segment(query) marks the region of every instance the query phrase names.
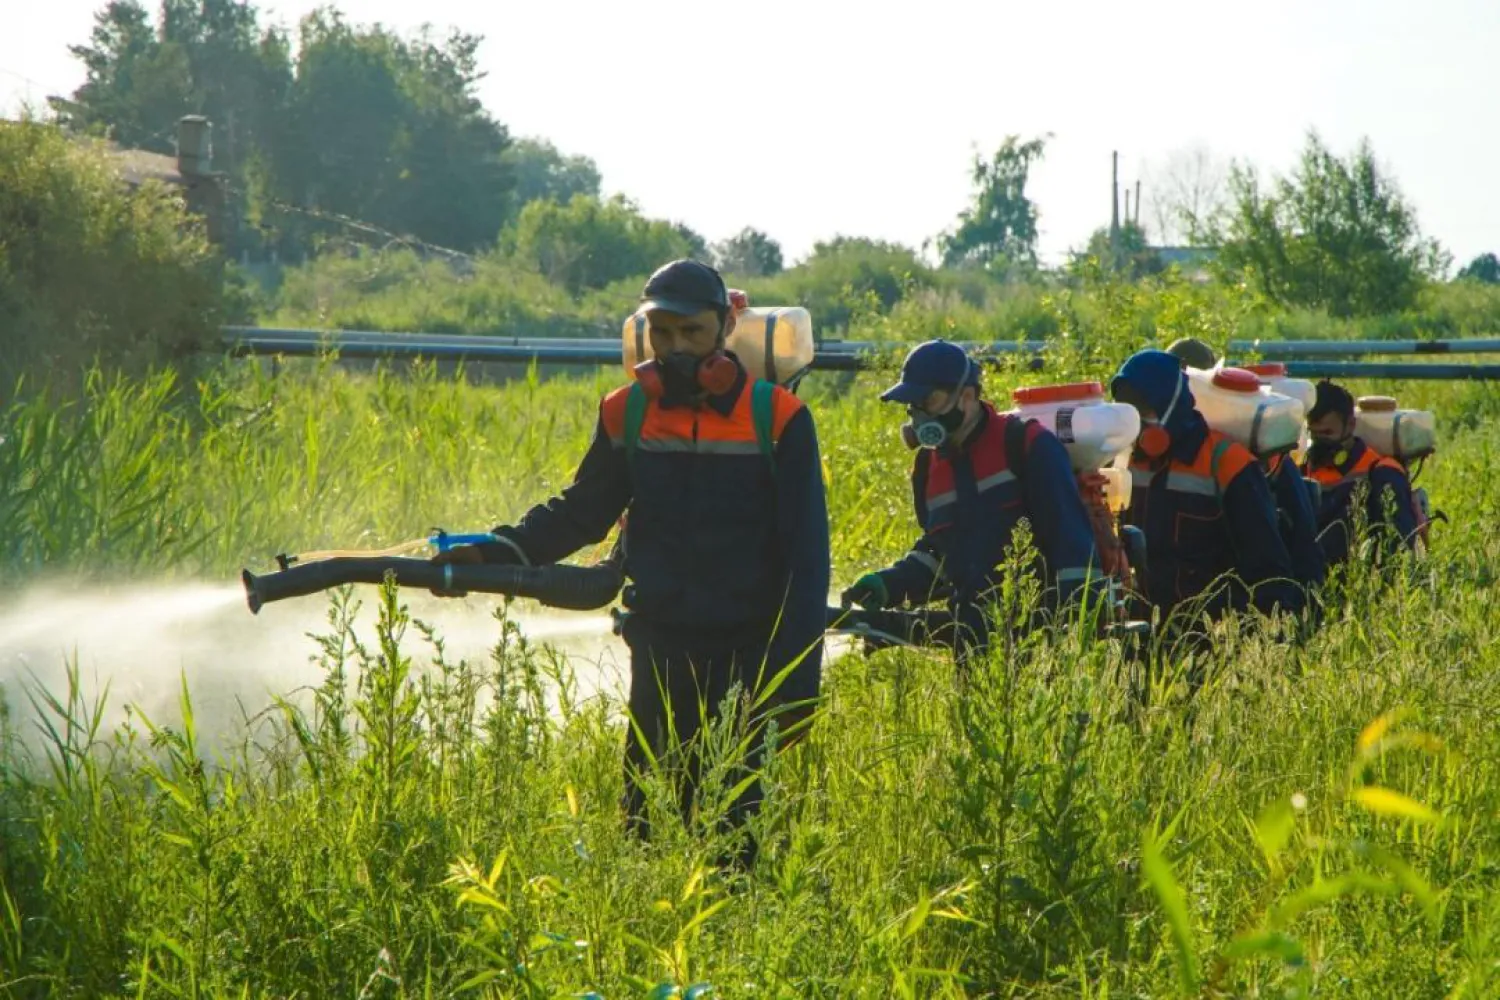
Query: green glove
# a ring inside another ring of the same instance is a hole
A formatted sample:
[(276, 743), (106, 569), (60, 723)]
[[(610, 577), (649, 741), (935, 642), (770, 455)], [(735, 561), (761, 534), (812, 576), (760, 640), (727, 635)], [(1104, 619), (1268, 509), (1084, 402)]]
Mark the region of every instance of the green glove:
[(867, 573), (856, 580), (854, 584), (841, 594), (841, 601), (846, 607), (852, 604), (857, 604), (866, 609), (883, 609), (890, 606), (889, 590), (881, 573)]

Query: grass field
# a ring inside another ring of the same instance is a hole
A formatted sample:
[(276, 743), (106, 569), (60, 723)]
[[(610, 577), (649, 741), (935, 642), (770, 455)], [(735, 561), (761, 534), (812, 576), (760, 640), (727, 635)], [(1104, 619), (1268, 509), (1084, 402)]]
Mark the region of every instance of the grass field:
[[(1500, 997), (1500, 625), (1496, 597), (1500, 393), (1488, 387), (1394, 386), (1403, 401), (1440, 412), (1443, 452), (1422, 481), (1447, 513), (1428, 561), (1376, 581), (1363, 566), (1337, 584), (1331, 621), (1301, 648), (1256, 632), (1223, 637), (1194, 703), (1163, 683), (1145, 714), (1130, 714), (1119, 650), (1072, 636), (1037, 637), (982, 668), (961, 698), (946, 658), (899, 652), (837, 658), (824, 675), (829, 702), (809, 740), (774, 759), (759, 870), (741, 882), (708, 871), (718, 845), (668, 824), (649, 847), (626, 840), (618, 824), (620, 725), (610, 706), (513, 621), (493, 624), (494, 656), (460, 663), (438, 651), (401, 605), (411, 596), (361, 588), (354, 597), (378, 608), (376, 639), (356, 642), (343, 597), (329, 597), (327, 625), (294, 655), (317, 655), (317, 691), (226, 737), (193, 724), (194, 667), (170, 729), (137, 715), (122, 732), (95, 725), (104, 711), (87, 691), (31, 691), (50, 727), (40, 741), (18, 721), (36, 715), (15, 677), (4, 677), (13, 723), (0, 729), (0, 997), (1158, 997)], [(29, 584), (86, 588), (107, 580), (222, 584), (280, 551), (388, 545), (438, 526), (471, 531), (510, 519), (566, 482), (592, 428), (598, 397), (619, 372), (493, 388), (423, 374), (358, 376), (310, 363), (272, 377), (247, 364), (184, 387), (169, 380), (95, 383), (90, 404), (63, 409), (23, 400), (0, 413), (0, 570), (17, 595)], [(897, 416), (874, 401), (872, 375), (852, 387), (814, 377), (808, 386), (830, 479), (836, 586), (902, 552), (913, 532)]]

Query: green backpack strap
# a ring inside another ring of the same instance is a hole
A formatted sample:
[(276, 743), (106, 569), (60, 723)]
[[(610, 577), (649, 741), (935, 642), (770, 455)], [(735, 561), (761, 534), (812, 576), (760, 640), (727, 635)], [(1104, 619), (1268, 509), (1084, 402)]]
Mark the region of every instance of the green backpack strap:
[(1210, 475), (1213, 481), (1216, 496), (1221, 502), (1223, 497), (1218, 474), (1221, 459), (1233, 442), (1226, 437), (1216, 443), (1211, 455)]
[(624, 444), (628, 463), (632, 464), (644, 421), (648, 402), (644, 388), (639, 382), (634, 382), (630, 387), (627, 397), (624, 430)]
[(776, 386), (771, 382), (764, 380), (755, 380), (752, 389), (752, 416), (760, 451), (775, 473), (774, 450), (774, 397)]

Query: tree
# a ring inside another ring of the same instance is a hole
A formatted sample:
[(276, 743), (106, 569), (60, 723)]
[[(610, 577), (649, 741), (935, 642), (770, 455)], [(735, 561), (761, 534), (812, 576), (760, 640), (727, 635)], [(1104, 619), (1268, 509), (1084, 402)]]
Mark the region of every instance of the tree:
[(549, 200), (532, 201), (522, 211), (504, 241), (515, 258), (535, 267), (544, 276), (575, 294), (584, 290), (600, 288), (623, 278), (645, 275), (669, 260), (690, 256), (693, 248), (689, 240), (669, 222), (645, 218), (634, 204), (620, 195), (603, 202), (589, 195), (575, 195), (565, 206)]
[(1224, 231), (1217, 234), (1219, 267), (1226, 275), (1247, 275), (1260, 293), (1280, 305), (1324, 309), (1336, 318), (1396, 312), (1411, 307), (1424, 283), (1446, 271), (1448, 260), (1436, 243), (1421, 236), (1413, 208), (1404, 200), (1395, 183), (1378, 165), (1367, 140), (1345, 161), (1329, 151), (1315, 133), (1310, 133), (1299, 164), (1289, 177), (1278, 178), (1264, 189), (1254, 169), (1234, 165), (1229, 182), (1232, 204)]
[(1158, 245), (1171, 246), (1194, 242), (1209, 229), (1225, 207), (1228, 166), (1203, 145), (1172, 152), (1162, 164), (1147, 169), (1147, 196), (1151, 205), (1151, 218)]
[(89, 44), (72, 49), (86, 67), (86, 80), (70, 99), (53, 102), (61, 122), (76, 130), (110, 135), (123, 145), (172, 154), (177, 120), (187, 113), (203, 114), (213, 122), (214, 166), (227, 174), (249, 218), (295, 232), (321, 224), (356, 232), (331, 216), (345, 216), (424, 241), (469, 250), (492, 244), (512, 211), (508, 132), (476, 100), (478, 37), (457, 32), (438, 42), (425, 33), (407, 39), (380, 28), (353, 28), (335, 11), (319, 10), (301, 21), (295, 66), (289, 40), (277, 29), (262, 30), (256, 7), (240, 0), (162, 0), (156, 27), (138, 0), (113, 0), (97, 17)]
[(1469, 280), (1489, 284), (1500, 284), (1500, 259), (1493, 253), (1485, 253), (1476, 257), (1458, 273), (1457, 280)]
[(163, 0), (157, 29), (152, 27), (146, 9), (134, 0), (115, 0), (96, 15), (90, 43), (69, 49), (85, 65), (86, 79), (71, 98), (52, 101), (62, 123), (76, 130), (108, 135), (123, 146), (174, 154), (176, 121), (185, 114), (202, 114), (214, 122), (214, 166), (241, 181), (250, 163), (270, 140), (291, 78), (288, 46), (278, 31), (261, 31), (255, 7), (229, 0)]
[(1024, 194), (1031, 166), (1042, 158), (1049, 135), (1023, 142), (1013, 135), (1008, 137), (988, 162), (976, 155), (971, 174), (975, 189), (971, 206), (961, 213), (955, 230), (939, 235), (937, 242), (944, 266), (977, 266), (992, 270), (1006, 270), (1013, 266), (1036, 267), (1037, 213), (1034, 203)]
[(714, 245), (713, 252), (715, 264), (722, 272), (749, 277), (759, 277), (775, 275), (783, 271), (784, 263), (781, 245), (764, 233), (751, 227), (745, 227), (738, 235)]
[(1121, 224), (1117, 245), (1112, 246), (1108, 229), (1100, 228), (1093, 233), (1084, 251), (1074, 255), (1069, 267), (1075, 274), (1084, 271), (1090, 258), (1097, 260), (1102, 266), (1133, 280), (1162, 273), (1166, 268), (1159, 254), (1148, 245), (1144, 229), (1134, 221), (1127, 221)]
[(504, 156), (515, 178), (514, 201), (518, 210), (531, 201), (545, 199), (565, 204), (576, 194), (599, 197), (601, 186), (601, 175), (594, 161), (582, 155), (563, 156), (549, 140), (536, 138), (523, 138), (514, 142)]
[(513, 177), (503, 155), (511, 142), (505, 127), (490, 117), (472, 93), (477, 80), (478, 37), (456, 32), (440, 45), (424, 33), (409, 41), (380, 28), (352, 28), (335, 12), (318, 11), (304, 19), (286, 130), (275, 146), (276, 186), (286, 201), (347, 216), (439, 245), (470, 251), (492, 243), (509, 216)]
[(687, 249), (684, 256), (712, 266), (714, 261), (712, 252), (705, 238), (699, 233), (684, 223), (672, 223), (672, 228), (682, 239)]

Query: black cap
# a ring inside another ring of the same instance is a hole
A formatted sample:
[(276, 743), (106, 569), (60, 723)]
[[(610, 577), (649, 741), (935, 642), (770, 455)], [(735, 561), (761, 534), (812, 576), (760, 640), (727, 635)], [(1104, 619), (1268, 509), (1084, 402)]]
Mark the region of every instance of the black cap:
[(718, 271), (696, 260), (680, 259), (664, 265), (651, 275), (643, 290), (641, 311), (663, 310), (680, 315), (689, 316), (707, 310), (716, 310), (722, 316), (730, 310), (728, 290)]

